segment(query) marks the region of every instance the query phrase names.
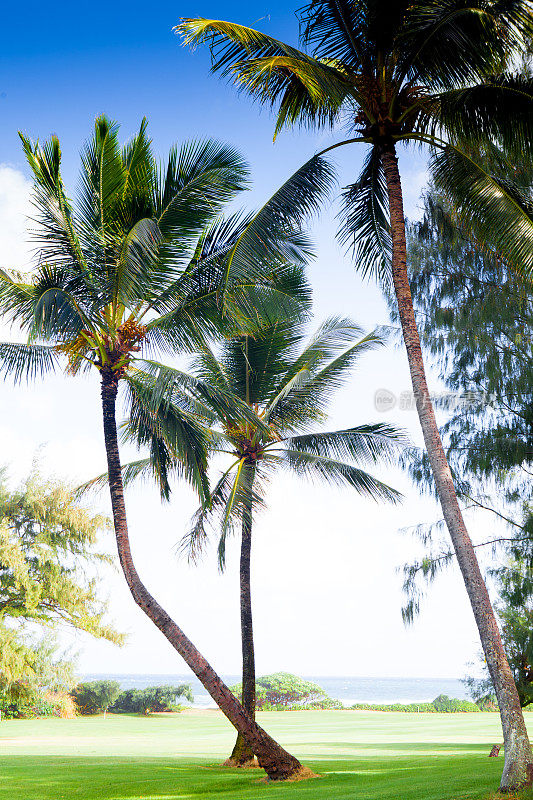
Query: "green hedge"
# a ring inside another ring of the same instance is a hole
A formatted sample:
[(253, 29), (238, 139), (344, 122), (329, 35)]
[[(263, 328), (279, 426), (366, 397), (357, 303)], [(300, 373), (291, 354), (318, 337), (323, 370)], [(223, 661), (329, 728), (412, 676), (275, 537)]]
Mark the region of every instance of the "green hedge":
[(418, 712), (429, 713), (463, 713), (480, 712), (481, 710), (478, 705), (470, 701), (451, 698), (445, 695), (440, 695), (431, 702), (426, 702), (406, 704), (396, 703), (388, 705), (380, 704), (356, 704), (351, 706), (350, 709), (355, 710), (364, 710), (414, 713)]

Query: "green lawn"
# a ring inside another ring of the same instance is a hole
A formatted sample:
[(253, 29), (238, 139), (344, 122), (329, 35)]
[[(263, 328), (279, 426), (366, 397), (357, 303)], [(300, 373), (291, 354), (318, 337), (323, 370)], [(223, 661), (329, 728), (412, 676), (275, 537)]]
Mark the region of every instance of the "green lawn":
[(218, 712), (141, 717), (120, 715), (69, 720), (49, 719), (1, 722), (0, 727), (0, 800), (57, 800), (81, 798), (88, 800), (188, 800), (211, 798), (222, 800), (251, 800), (267, 796), (269, 800), (297, 797), (307, 800), (445, 800), (452, 798), (482, 798), (497, 788), (504, 758), (488, 759), (489, 746), (502, 740), (497, 714), (415, 714), (335, 711), (329, 712), (294, 712), (259, 714), (260, 722), (307, 765), (322, 776), (315, 780), (281, 785), (260, 783), (261, 770), (227, 770), (218, 765), (229, 754), (234, 732)]

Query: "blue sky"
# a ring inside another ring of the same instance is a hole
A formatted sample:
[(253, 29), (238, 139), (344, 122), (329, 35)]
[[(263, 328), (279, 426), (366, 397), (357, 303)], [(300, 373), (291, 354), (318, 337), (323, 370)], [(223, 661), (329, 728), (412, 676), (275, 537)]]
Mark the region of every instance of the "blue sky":
[[(271, 116), (210, 73), (207, 49), (190, 54), (171, 31), (181, 16), (214, 16), (259, 26), (280, 38), (296, 41), (297, 26), (294, 14), (281, 4), (196, 2), (192, 4), (116, 2), (107, 6), (84, 3), (9, 3), (3, 10), (0, 49), (0, 266), (26, 268), (32, 265), (26, 230), (30, 186), (16, 130), (43, 139), (57, 133), (63, 149), (63, 175), (70, 194), (75, 193), (79, 152), (97, 114), (104, 112), (121, 123), (121, 137), (128, 138), (146, 115), (156, 151), (163, 155), (172, 143), (192, 137), (212, 136), (236, 145), (250, 162), (254, 187), (247, 197), (251, 207), (266, 199), (310, 154), (336, 140), (338, 133), (288, 132), (273, 145)], [(479, 647), (462, 583), (453, 571), (436, 584), (417, 624), (407, 632), (401, 622), (401, 577), (395, 569), (418, 552), (409, 537), (397, 533), (401, 528), (435, 518), (439, 511), (415, 491), (397, 470), (385, 470), (380, 475), (406, 493), (401, 508), (379, 507), (349, 495), (288, 480), (273, 483), (270, 508), (258, 524), (254, 567), (258, 672), (287, 669), (306, 674), (460, 676)], [(140, 569), (149, 586), (221, 672), (236, 672), (239, 664), (238, 618), (234, 547), (230, 552), (228, 574), (219, 576), (213, 558), (195, 570), (176, 560), (173, 549), (195, 508), (195, 499), (185, 487), (177, 487), (172, 504), (163, 508), (149, 486), (137, 489), (128, 496), (132, 546)], [(44, 469), (77, 481), (98, 475), (104, 467), (97, 380), (95, 376), (79, 381), (52, 378), (31, 388), (4, 389), (0, 403), (0, 449), (15, 479), (24, 476), (39, 446)], [(335, 204), (329, 204), (311, 226), (318, 256), (310, 268), (317, 318), (336, 313), (350, 315), (368, 330), (387, 320), (387, 310), (377, 286), (362, 282), (335, 241)], [(119, 575), (108, 574), (104, 583), (116, 624), (131, 635), (123, 650), (82, 637), (67, 638), (79, 651), (82, 671), (149, 672), (185, 671), (166, 642), (134, 606)], [(421, 441), (415, 413), (406, 411), (380, 415), (374, 407), (374, 392), (383, 386), (397, 393), (410, 389), (404, 351), (389, 346), (365, 361), (332, 407), (331, 428), (386, 419), (406, 428), (415, 442)], [(418, 152), (401, 157), (406, 207), (411, 216), (417, 215), (418, 196), (427, 178), (424, 157)], [(365, 152), (352, 147), (336, 155), (341, 186), (355, 179)], [(112, 552), (111, 536), (103, 544)]]

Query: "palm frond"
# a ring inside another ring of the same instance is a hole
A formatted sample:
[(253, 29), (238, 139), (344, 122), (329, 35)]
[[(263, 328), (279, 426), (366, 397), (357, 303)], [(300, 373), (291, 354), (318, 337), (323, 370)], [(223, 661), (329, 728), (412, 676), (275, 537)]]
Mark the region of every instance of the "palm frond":
[(332, 168), (327, 161), (318, 156), (314, 156), (295, 172), (274, 194), (250, 220), (238, 237), (227, 255), (219, 289), (219, 295), (221, 302), (232, 283), (249, 282), (262, 277), (265, 272), (265, 265), (273, 261), (305, 263), (310, 254), (305, 242), (301, 237), (301, 228), (306, 218), (318, 210), (320, 204), (332, 186), (334, 175)]
[(343, 220), (337, 236), (341, 243), (352, 251), (356, 269), (361, 271), (364, 277), (371, 276), (385, 286), (389, 285), (391, 280), (391, 266), (392, 248), (389, 215), (389, 207), (386, 183), (382, 164), (377, 147), (373, 147), (369, 152), (358, 180), (344, 189), (341, 197), (342, 207), (338, 216)]
[(369, 425), (364, 425), (338, 431), (314, 433), (291, 437), (285, 441), (289, 449), (335, 459), (350, 459), (359, 464), (364, 463), (392, 462), (399, 454), (400, 450), (406, 446), (408, 442), (404, 432), (390, 425), (380, 423)]
[[(152, 466), (150, 458), (144, 458), (136, 461), (121, 465), (122, 481), (125, 488), (132, 484), (139, 479), (147, 479), (152, 477), (153, 473)], [(76, 487), (74, 493), (76, 497), (81, 497), (92, 492), (97, 493), (108, 487), (108, 473), (105, 472)]]
[(398, 69), (399, 77), (423, 85), (453, 89), (460, 85), (476, 83), (487, 75), (500, 73), (508, 68), (510, 58), (523, 46), (524, 40), (531, 33), (531, 15), (525, 0), (511, 0), (507, 2), (476, 0), (443, 0), (435, 3), (419, 2), (411, 3), (397, 34), (396, 51), (399, 56)]
[(80, 266), (84, 265), (85, 259), (80, 241), (75, 226), (72, 204), (66, 194), (60, 173), (61, 161), (61, 151), (59, 141), (56, 136), (41, 146), (19, 132), (25, 154), (34, 177), (33, 202), (37, 215), (35, 220), (37, 227), (31, 235), (39, 246), (41, 260), (51, 263), (76, 263)]
[(530, 278), (533, 273), (533, 205), (529, 191), (525, 192), (512, 178), (497, 177), (488, 171), (479, 156), (465, 152), (449, 144), (433, 156), (431, 166), (436, 186), (450, 199), (462, 224), (473, 232), (480, 242), (496, 249), (499, 254), (508, 261), (519, 274)]
[[(311, 422), (318, 422), (324, 419), (326, 409), (334, 393), (344, 384), (350, 370), (364, 353), (382, 345), (384, 341), (377, 333), (373, 332), (342, 352), (323, 366), (312, 371), (309, 377), (302, 386), (290, 392), (276, 407), (271, 416), (271, 422), (283, 426), (283, 430), (292, 431), (308, 427)], [(302, 368), (305, 362), (299, 358), (297, 364)]]
[(436, 118), (452, 138), (479, 144), (489, 141), (499, 142), (506, 152), (519, 158), (533, 154), (533, 138), (531, 134), (533, 127), (533, 78), (519, 74), (496, 76), (478, 85), (451, 90), (434, 97), (438, 104)]
[(283, 451), (284, 459), (288, 467), (299, 475), (313, 480), (327, 483), (334, 486), (344, 487), (348, 486), (354, 489), (360, 494), (371, 498), (376, 501), (385, 500), (391, 502), (398, 502), (402, 497), (400, 493), (357, 467), (323, 456), (288, 448)]
[[(113, 233), (119, 214), (120, 206), (128, 180), (128, 171), (123, 159), (118, 137), (119, 126), (113, 121), (108, 119), (104, 114), (95, 119), (93, 137), (84, 144), (81, 156), (82, 166), (79, 199), (78, 206), (82, 223), (91, 238), (95, 237), (100, 247), (105, 248), (108, 238)], [(144, 137), (145, 120), (143, 121), (139, 136)]]
[(32, 380), (49, 372), (53, 372), (58, 365), (59, 355), (53, 346), (4, 342), (0, 344), (0, 374), (12, 377), (15, 384), (25, 379)]
[(212, 71), (232, 79), (240, 89), (274, 106), (279, 102), (280, 108), (277, 130), (286, 122), (321, 120), (331, 124), (346, 96), (354, 90), (343, 74), (330, 65), (312, 57), (300, 50), (252, 28), (224, 21), (200, 19), (182, 19), (175, 30), (182, 38), (183, 43), (193, 48), (205, 42), (209, 43), (212, 55)]
[(216, 217), (224, 204), (230, 200), (240, 191), (248, 187), (249, 170), (242, 156), (234, 148), (211, 139), (200, 141), (190, 141), (178, 148), (174, 147), (170, 153), (166, 169), (160, 176), (157, 192), (155, 214), (163, 237), (169, 241), (189, 241), (200, 234), (208, 223)]
[(206, 501), (197, 511), (194, 516), (189, 530), (180, 541), (179, 550), (186, 556), (189, 561), (196, 563), (203, 553), (209, 539), (210, 529), (219, 519), (221, 513), (226, 508), (233, 481), (230, 467), (220, 478)]
[[(368, 40), (365, 36), (365, 12), (368, 13), (368, 5), (363, 3), (355, 3), (348, 0), (322, 0), (318, 2), (309, 3), (301, 9), (299, 13), (301, 42), (311, 49), (316, 59), (327, 59), (342, 63), (354, 73), (358, 73), (368, 62), (370, 56)], [(388, 9), (389, 15), (382, 15), (382, 24), (391, 15), (392, 9)]]
[(128, 375), (125, 379), (129, 395), (130, 415), (124, 429), (125, 437), (141, 448), (148, 447), (153, 474), (157, 481), (162, 497), (168, 500), (170, 495), (170, 475), (174, 473), (188, 481), (203, 499), (208, 491), (206, 470), (209, 439), (208, 431), (195, 414), (191, 412), (187, 398), (177, 398), (173, 382), (169, 383), (167, 376), (162, 373), (155, 378), (149, 374), (136, 371), (134, 375)]
[(156, 361), (144, 359), (137, 362), (139, 374), (145, 373), (152, 383), (153, 402), (157, 404), (164, 401), (172, 395), (175, 402), (186, 402), (189, 410), (205, 420), (210, 421), (216, 417), (221, 418), (230, 423), (245, 420), (261, 430), (267, 430), (266, 425), (242, 399), (229, 390), (223, 385), (203, 379), (197, 375), (166, 366)]

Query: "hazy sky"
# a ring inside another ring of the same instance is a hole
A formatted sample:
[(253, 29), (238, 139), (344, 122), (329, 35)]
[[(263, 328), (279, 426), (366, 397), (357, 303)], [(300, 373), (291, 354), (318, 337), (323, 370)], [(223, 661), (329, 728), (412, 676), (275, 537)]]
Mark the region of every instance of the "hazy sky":
[[(295, 40), (296, 21), (280, 2), (152, 4), (118, 1), (96, 11), (93, 3), (11, 4), (3, 12), (0, 83), (0, 266), (26, 268), (32, 264), (26, 232), (30, 184), (16, 130), (43, 139), (56, 132), (63, 146), (63, 176), (72, 195), (77, 184), (78, 153), (96, 115), (104, 112), (121, 123), (122, 138), (129, 138), (146, 115), (156, 151), (164, 155), (172, 143), (192, 137), (214, 136), (237, 146), (251, 163), (254, 185), (246, 200), (252, 208), (270, 195), (312, 152), (335, 140), (336, 134), (284, 133), (273, 145), (271, 116), (210, 74), (208, 52), (185, 52), (171, 30), (181, 16), (215, 16), (260, 26), (277, 37)], [(257, 520), (253, 557), (253, 582), (258, 674), (282, 669), (305, 674), (402, 676), (462, 676), (480, 647), (462, 581), (454, 568), (436, 582), (414, 626), (406, 630), (401, 621), (402, 578), (396, 569), (419, 552), (416, 542), (400, 529), (439, 517), (435, 504), (421, 497), (401, 473), (389, 470), (380, 475), (406, 495), (399, 507), (379, 506), (350, 494), (283, 477), (272, 484), (268, 510)], [(240, 662), (236, 543), (230, 548), (227, 573), (219, 576), (213, 554), (195, 569), (178, 559), (174, 550), (197, 504), (188, 488), (176, 485), (171, 505), (162, 506), (155, 491), (145, 484), (128, 491), (127, 504), (133, 551), (140, 574), (153, 593), (220, 672), (238, 672)], [(39, 447), (42, 470), (80, 482), (104, 471), (105, 463), (97, 375), (69, 380), (56, 376), (26, 388), (3, 385), (0, 422), (0, 452), (15, 481), (26, 474)], [(130, 638), (122, 649), (81, 636), (65, 636), (79, 651), (81, 672), (186, 672), (185, 664), (133, 603), (120, 574), (108, 573), (101, 588), (110, 598), (111, 618)], [(310, 269), (317, 322), (330, 314), (348, 314), (368, 330), (389, 319), (378, 288), (360, 280), (334, 240), (336, 207), (332, 205), (311, 225), (318, 256)], [(405, 353), (392, 345), (365, 358), (344, 391), (333, 403), (329, 428), (389, 420), (407, 429), (415, 443), (421, 443), (415, 411), (378, 412), (374, 407), (374, 392), (384, 387), (398, 394), (410, 388)], [(401, 164), (408, 215), (417, 216), (419, 195), (427, 177), (423, 152), (402, 153)], [(353, 147), (335, 156), (342, 186), (357, 175), (365, 151)], [(486, 536), (493, 522), (488, 518), (472, 524)], [(112, 551), (113, 539), (110, 533), (101, 544)], [(105, 495), (94, 506), (109, 510)], [(439, 386), (434, 374), (429, 384)]]

